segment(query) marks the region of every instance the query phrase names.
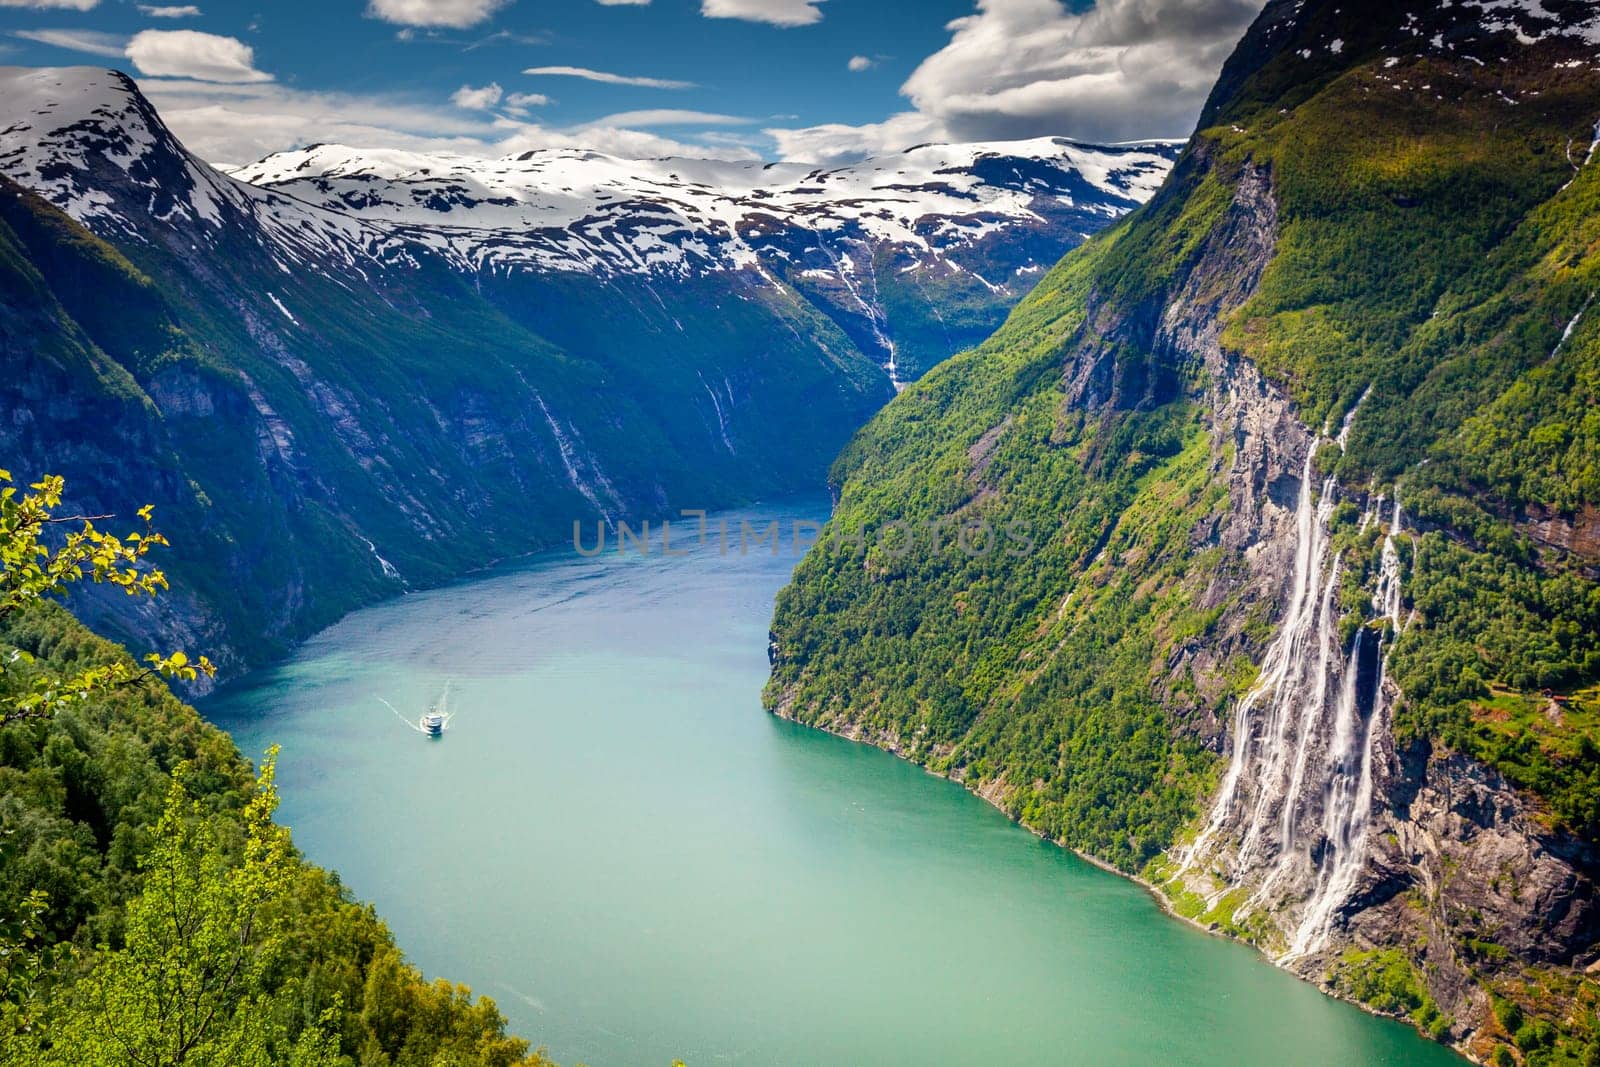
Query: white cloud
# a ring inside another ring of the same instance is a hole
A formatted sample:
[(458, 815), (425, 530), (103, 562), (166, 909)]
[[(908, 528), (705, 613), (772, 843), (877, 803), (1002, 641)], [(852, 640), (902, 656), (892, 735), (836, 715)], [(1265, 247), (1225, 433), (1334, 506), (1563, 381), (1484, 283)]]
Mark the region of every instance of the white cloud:
[(542, 93), (513, 93), (506, 96), (504, 102), (504, 112), (519, 119), (524, 119), (528, 117), (532, 108), (545, 106), (551, 102), (551, 98)]
[(735, 144), (709, 145), (705, 143), (686, 143), (639, 130), (593, 125), (570, 131), (553, 130), (536, 125), (507, 123), (509, 134), (494, 146), (493, 155), (506, 155), (547, 148), (580, 148), (598, 151), (627, 158), (660, 158), (670, 156), (731, 160), (757, 160), (763, 157), (752, 148)]
[(450, 99), (455, 106), (471, 110), (487, 110), (500, 102), (503, 94), (502, 87), (497, 83), (491, 83), (480, 88), (473, 88), (465, 84), (453, 93)]
[(137, 9), (144, 15), (157, 18), (174, 18), (197, 17), (202, 14), (201, 9), (195, 5), (166, 6), (139, 4)]
[(702, 0), (701, 12), (704, 16), (714, 18), (728, 18), (767, 23), (782, 27), (792, 27), (812, 24), (821, 20), (822, 14), (817, 5), (824, 0)]
[(952, 41), (917, 67), (901, 90), (919, 111), (941, 123), (958, 139), (988, 139), (1063, 134), (1091, 141), (1188, 134), (1224, 60), (1261, 7), (1261, 0), (1103, 0), (1081, 13), (1071, 12), (1058, 0), (979, 0), (977, 13), (951, 22)]
[(370, 0), (367, 14), (388, 22), (410, 26), (465, 28), (485, 21), (511, 0)]
[[(217, 164), (240, 164), (276, 152), (317, 142), (335, 142), (367, 147), (455, 153), (489, 159), (542, 148), (586, 148), (634, 158), (685, 156), (730, 159), (754, 159), (760, 156), (748, 146), (691, 144), (638, 130), (598, 123), (575, 130), (557, 130), (503, 116), (468, 113), (449, 107), (419, 107), (405, 100), (384, 96), (302, 91), (274, 83), (220, 84), (184, 79), (143, 79), (138, 83), (180, 140), (198, 155)], [(508, 103), (519, 94), (505, 96)]]
[(547, 37), (541, 34), (521, 33), (503, 29), (479, 35), (467, 36), (451, 33), (439, 28), (419, 28), (411, 26), (405, 26), (395, 32), (394, 39), (403, 43), (431, 44), (457, 48), (464, 52), (505, 44), (530, 45), (541, 45), (549, 43)]
[(520, 33), (502, 29), (482, 37), (465, 45), (463, 51), (473, 51), (480, 48), (501, 44), (542, 45), (549, 42), (543, 35)]
[(274, 152), (316, 142), (329, 141), (376, 147), (478, 151), (493, 128), (482, 118), (463, 116), (453, 109), (418, 108), (383, 97), (302, 91), (271, 83), (221, 85), (185, 79), (139, 79), (139, 86), (180, 140), (200, 157), (219, 163), (242, 163)]
[(97, 6), (99, 0), (0, 0), (0, 7), (88, 11)]
[[(719, 146), (730, 149), (747, 149), (757, 155), (761, 155), (756, 149), (768, 147), (767, 139), (757, 132), (739, 133), (709, 130), (696, 135), (696, 140), (706, 145)], [(712, 154), (701, 148), (702, 156)]]
[(900, 150), (920, 142), (1005, 140), (1041, 136), (1068, 136), (1090, 141), (1114, 141), (1188, 134), (1224, 60), (1262, 6), (1262, 0), (1102, 0), (1080, 12), (1071, 11), (1059, 0), (977, 0), (977, 13), (950, 22), (951, 41), (921, 63), (900, 89), (915, 108), (879, 123), (768, 130), (783, 158), (820, 162), (837, 162)]
[[(1103, 0), (1081, 11), (1068, 10), (1066, 0), (977, 0), (975, 13), (949, 23), (949, 42), (922, 62), (901, 88), (911, 107), (878, 123), (764, 129), (784, 158), (828, 163), (893, 152), (930, 140), (995, 140), (1044, 135), (1117, 140), (1187, 133), (1219, 67), (1262, 0)], [(179, 35), (146, 30), (131, 41), (126, 52), (143, 71), (232, 84), (202, 84), (192, 80), (155, 82), (151, 93), (178, 133), (206, 158), (238, 161), (314, 141), (335, 140), (364, 146), (443, 150), (490, 157), (537, 148), (587, 147), (624, 156), (707, 155), (751, 159), (751, 120), (735, 115), (667, 108), (620, 112), (575, 128), (554, 129), (528, 121), (529, 109), (550, 103), (543, 93), (506, 93), (499, 84), (464, 85), (451, 97), (454, 107), (421, 108), (398, 97), (306, 92), (271, 84), (271, 75), (256, 70), (249, 48), (233, 38), (191, 33), (188, 48), (177, 48)], [(708, 17), (754, 18), (779, 25), (800, 25), (820, 19), (819, 0), (701, 0)], [(510, 0), (370, 0), (373, 12), (407, 10), (412, 19), (485, 18)], [(691, 82), (566, 66), (529, 67), (524, 74), (655, 89), (687, 89)], [(50, 30), (65, 47), (113, 49), (116, 38)], [(650, 131), (673, 126), (706, 128), (687, 144)], [(877, 60), (867, 54), (849, 59), (850, 70), (870, 69)]]
[(537, 76), (564, 76), (606, 84), (663, 89), (687, 89), (696, 87), (693, 82), (647, 77), (623, 75), (574, 66), (543, 66), (525, 69), (523, 74)]
[(587, 125), (596, 126), (631, 127), (688, 126), (734, 126), (754, 124), (755, 120), (746, 117), (692, 110), (674, 109), (645, 109), (618, 113), (604, 117)]
[(67, 29), (13, 30), (14, 37), (84, 53), (120, 59), (124, 57), (128, 39), (120, 35), (89, 30)]
[(842, 163), (895, 152), (916, 144), (946, 139), (944, 130), (936, 121), (915, 111), (908, 111), (894, 115), (880, 123), (860, 125), (828, 124), (796, 129), (770, 128), (763, 131), (776, 142), (778, 153), (783, 159), (826, 164)]
[(189, 78), (212, 82), (241, 83), (272, 81), (272, 75), (255, 69), (253, 48), (234, 38), (189, 30), (164, 31), (146, 30), (137, 34), (128, 42), (126, 54), (143, 73), (150, 76)]

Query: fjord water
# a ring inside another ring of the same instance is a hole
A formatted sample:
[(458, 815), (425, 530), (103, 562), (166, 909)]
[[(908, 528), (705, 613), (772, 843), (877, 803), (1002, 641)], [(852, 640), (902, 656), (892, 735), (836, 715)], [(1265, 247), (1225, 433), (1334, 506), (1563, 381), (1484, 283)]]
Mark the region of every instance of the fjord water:
[[(249, 680), (202, 707), (251, 756), (280, 743), (281, 814), (302, 849), (379, 908), (414, 963), (495, 998), (514, 1026), (565, 1064), (862, 1064), (1459, 1064), (1461, 1060), (1397, 1023), (1368, 1016), (1269, 966), (1249, 950), (1168, 919), (1143, 890), (1038, 840), (962, 789), (881, 752), (768, 717), (759, 705), (773, 597), (797, 562), (786, 537), (779, 554), (684, 541), (689, 528), (675, 525), (674, 552), (586, 558), (570, 550), (519, 562), (465, 584), (400, 598), (353, 615), (308, 643), (290, 663)], [(730, 528), (822, 519), (826, 502), (807, 500), (730, 515)], [(413, 718), (448, 685), (456, 715), (442, 740), (425, 739), (382, 701)]]

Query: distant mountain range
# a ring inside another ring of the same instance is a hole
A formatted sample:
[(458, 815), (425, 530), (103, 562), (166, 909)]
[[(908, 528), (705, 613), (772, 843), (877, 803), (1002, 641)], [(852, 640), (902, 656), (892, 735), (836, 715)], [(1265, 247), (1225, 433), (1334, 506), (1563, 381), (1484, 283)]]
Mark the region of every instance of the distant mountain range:
[(795, 290), (826, 313), (900, 382), (990, 332), (998, 308), (1008, 306), (1062, 251), (1151, 196), (1170, 168), (1178, 146), (1164, 143), (1102, 148), (1049, 138), (1012, 143), (920, 146), (895, 156), (829, 170), (798, 164), (731, 163), (677, 158), (638, 161), (578, 150), (547, 150), (495, 161), (321, 145), (276, 155), (233, 171), (234, 177), (373, 224), (469, 273), (508, 273), (527, 270), (670, 280), (745, 269)]
[(79, 602), (79, 614), (119, 639), (153, 631), (216, 654), (230, 671), (267, 660), (359, 603), (570, 538), (573, 520), (641, 518), (818, 485), (838, 447), (902, 384), (990, 334), (1043, 268), (1155, 192), (1180, 149), (1170, 142), (1097, 148), (1054, 139), (990, 145), (929, 146), (839, 169), (667, 159), (641, 162), (562, 149), (491, 161), (319, 145), (223, 173), (188, 153), (127, 76), (103, 69), (0, 69), (0, 356), (5, 362), (0, 453), (21, 476), (58, 470), (83, 506), (126, 514), (148, 500), (182, 550), (171, 566), (178, 589), (163, 617), (133, 619), (124, 597)]

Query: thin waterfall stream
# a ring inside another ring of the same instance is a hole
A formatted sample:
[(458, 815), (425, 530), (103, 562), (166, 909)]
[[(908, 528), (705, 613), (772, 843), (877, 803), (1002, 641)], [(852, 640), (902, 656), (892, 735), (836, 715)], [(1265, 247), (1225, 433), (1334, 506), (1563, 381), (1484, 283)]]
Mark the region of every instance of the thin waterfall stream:
[[(1286, 937), (1274, 954), (1286, 962), (1323, 949), (1362, 876), (1374, 804), (1375, 750), (1387, 731), (1393, 692), (1386, 673), (1389, 648), (1403, 629), (1402, 562), (1396, 539), (1403, 533), (1403, 514), (1396, 494), (1384, 532), (1380, 560), (1368, 608), (1348, 640), (1343, 637), (1339, 592), (1345, 565), (1343, 553), (1334, 548), (1330, 523), (1341, 493), (1334, 477), (1315, 478), (1315, 457), (1324, 438), (1314, 438), (1303, 461), (1294, 515), (1292, 566), (1285, 585), (1284, 611), (1262, 656), (1258, 677), (1235, 708), (1229, 764), (1199, 833), (1179, 854), (1178, 875), (1198, 881), (1210, 909), (1248, 889), (1234, 916), (1267, 912)], [(1360, 519), (1358, 535), (1384, 524), (1384, 496), (1374, 493)], [(1343, 448), (1355, 409), (1351, 409), (1333, 442)]]

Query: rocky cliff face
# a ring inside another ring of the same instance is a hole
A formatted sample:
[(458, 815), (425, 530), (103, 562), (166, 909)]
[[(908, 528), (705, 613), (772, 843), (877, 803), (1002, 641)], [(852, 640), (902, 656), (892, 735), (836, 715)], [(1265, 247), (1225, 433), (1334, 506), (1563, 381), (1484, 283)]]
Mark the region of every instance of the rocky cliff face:
[(1182, 916), (1248, 941), (1304, 977), (1497, 1063), (1575, 1063), (1600, 1052), (1595, 848), (1597, 590), (1582, 534), (1593, 496), (1584, 467), (1595, 448), (1590, 381), (1600, 342), (1583, 312), (1600, 281), (1600, 172), (1589, 149), (1600, 104), (1600, 22), (1590, 5), (1271, 3), (1227, 67), (1198, 131), (1162, 192), (1127, 222), (1063, 261), (987, 345), (910, 388), (868, 427), (836, 465), (839, 527), (1027, 528), (1040, 532), (1033, 551), (976, 559), (934, 549), (808, 558), (778, 603), (768, 703), (778, 713), (883, 744), (962, 781), (1043, 834), (1150, 880)]
[[(1193, 722), (1229, 759), (1194, 835), (1152, 867), (1160, 887), (1201, 923), (1252, 940), (1277, 962), (1339, 994), (1352, 995), (1344, 961), (1403, 945), (1438, 1013), (1415, 1020), (1483, 1057), (1494, 1050), (1493, 982), (1471, 948), (1536, 966), (1581, 973), (1600, 960), (1600, 910), (1596, 900), (1597, 854), (1592, 842), (1552, 828), (1531, 799), (1483, 764), (1419, 740), (1396, 743), (1391, 710), (1404, 697), (1388, 670), (1388, 649), (1414, 620), (1399, 545), (1407, 542), (1402, 502), (1375, 491), (1350, 491), (1316, 469), (1319, 447), (1344, 448), (1356, 407), (1331, 434), (1305, 427), (1287, 395), (1218, 343), (1218, 323), (1252, 296), (1276, 246), (1278, 219), (1268, 173), (1246, 169), (1238, 178), (1229, 211), (1165, 306), (1152, 346), (1202, 372), (1214, 471), (1228, 486), (1226, 517), (1202, 531), (1205, 539), (1238, 554), (1242, 566), (1217, 576), (1201, 603), (1223, 612), (1208, 641), (1177, 649), (1160, 680), (1171, 700), (1182, 678), (1217, 683), (1216, 668), (1243, 645), (1252, 611), (1268, 610), (1275, 619), (1273, 640), (1251, 654), (1260, 672), (1231, 709), (1231, 721)], [(1361, 586), (1370, 596), (1352, 638), (1341, 625), (1342, 555), (1333, 547), (1332, 512), (1343, 498), (1359, 508), (1358, 530), (1382, 530), (1378, 570)]]

